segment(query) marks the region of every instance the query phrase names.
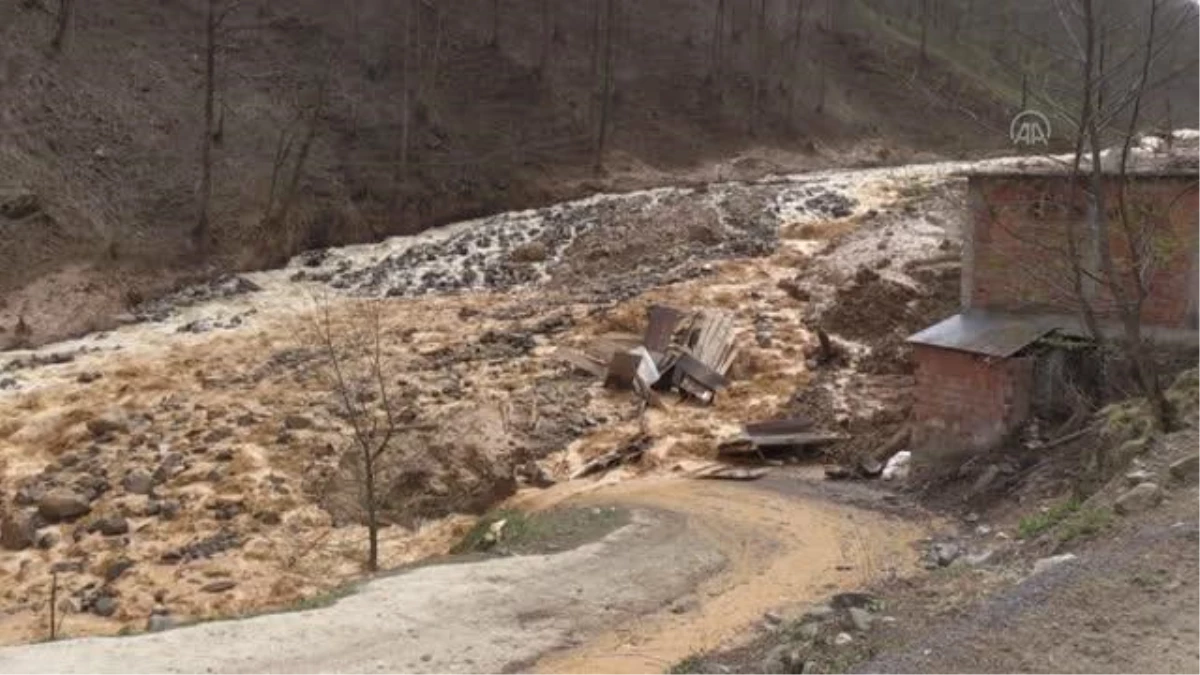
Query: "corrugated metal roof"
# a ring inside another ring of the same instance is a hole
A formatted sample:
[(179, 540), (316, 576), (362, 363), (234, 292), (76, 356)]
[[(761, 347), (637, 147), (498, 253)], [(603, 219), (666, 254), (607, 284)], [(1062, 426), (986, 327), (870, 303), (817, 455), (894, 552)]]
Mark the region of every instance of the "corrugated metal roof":
[(927, 328), (909, 337), (908, 343), (952, 349), (988, 356), (1004, 358), (1010, 357), (1047, 334), (1057, 330), (1076, 335), (1081, 334), (1078, 320), (1073, 317), (1058, 315), (1019, 315), (979, 310), (969, 310)]

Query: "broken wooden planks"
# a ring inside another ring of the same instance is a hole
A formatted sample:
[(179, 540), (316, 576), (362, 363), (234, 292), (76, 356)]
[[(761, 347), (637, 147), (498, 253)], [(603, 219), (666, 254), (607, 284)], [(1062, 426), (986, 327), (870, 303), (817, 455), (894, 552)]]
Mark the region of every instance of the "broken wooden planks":
[(844, 439), (844, 435), (820, 430), (813, 430), (811, 421), (804, 418), (777, 420), (745, 424), (741, 434), (718, 445), (718, 456), (757, 454), (761, 455), (764, 449), (797, 448), (825, 445)]
[(648, 436), (642, 435), (629, 441), (616, 450), (606, 453), (587, 462), (571, 475), (572, 480), (607, 470), (618, 465), (638, 460), (642, 455), (653, 443), (653, 439)]
[(739, 480), (746, 481), (759, 479), (767, 474), (768, 470), (764, 468), (753, 468), (737, 467), (724, 464), (713, 464), (701, 468), (689, 474), (690, 478), (704, 479)]

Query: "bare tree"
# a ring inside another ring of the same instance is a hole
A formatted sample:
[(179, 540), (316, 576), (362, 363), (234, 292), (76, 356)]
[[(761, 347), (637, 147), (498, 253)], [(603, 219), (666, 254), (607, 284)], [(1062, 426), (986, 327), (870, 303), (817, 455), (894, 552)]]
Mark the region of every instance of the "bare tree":
[(712, 75), (714, 84), (719, 83), (721, 71), (724, 34), (724, 20), (726, 13), (726, 0), (718, 0), (715, 4), (714, 23), (711, 41), (711, 60), (710, 71)]
[(52, 49), (56, 52), (61, 52), (65, 46), (71, 24), (73, 20), (75, 0), (60, 0), (59, 7), (56, 17), (56, 31), (51, 43)]
[(554, 36), (554, 30), (551, 0), (542, 0), (541, 5), (541, 36), (542, 40), (538, 68), (538, 74), (539, 78), (545, 78), (547, 73)]
[(758, 6), (755, 43), (758, 48), (753, 84), (751, 114), (749, 118), (749, 132), (754, 133), (761, 114), (761, 104), (762, 92), (767, 76), (767, 33), (766, 0), (759, 0)]
[(603, 168), (603, 157), (607, 141), (613, 84), (613, 43), (615, 24), (616, 0), (606, 0), (603, 68), (601, 78), (600, 111), (593, 168), (596, 173), (600, 173)]
[(219, 137), (215, 109), (215, 101), (217, 81), (217, 70), (216, 57), (218, 49), (218, 32), (225, 19), (238, 5), (238, 0), (207, 0), (205, 18), (205, 71), (203, 107), (204, 115), (204, 125), (201, 149), (201, 175), (198, 199), (198, 221), (192, 233), (193, 242), (201, 252), (206, 248), (211, 217), (213, 148)]
[(921, 0), (920, 5), (920, 61), (922, 64), (928, 61), (927, 45), (928, 41), (928, 32), (930, 17), (929, 6), (931, 1), (927, 0)]
[[(1175, 417), (1165, 396), (1143, 327), (1144, 311), (1156, 276), (1161, 272), (1165, 256), (1170, 250), (1169, 206), (1146, 204), (1130, 194), (1132, 145), (1143, 122), (1143, 100), (1152, 83), (1152, 72), (1167, 43), (1185, 24), (1182, 20), (1164, 31), (1160, 25), (1161, 0), (1150, 0), (1146, 7), (1144, 40), (1126, 55), (1114, 55), (1108, 39), (1111, 18), (1101, 14), (1094, 0), (1076, 0), (1074, 17), (1082, 24), (1082, 40), (1075, 39), (1079, 54), (1081, 88), (1068, 193), (1061, 208), (1067, 215), (1064, 231), (1072, 296), (1077, 304), (1084, 324), (1098, 344), (1107, 342), (1100, 320), (1102, 313), (1117, 320), (1120, 337), (1117, 342), (1130, 367), (1136, 385), (1148, 403), (1158, 426), (1169, 429)], [(1118, 96), (1109, 96), (1121, 66), (1132, 66), (1131, 81)], [(1120, 151), (1115, 167), (1103, 156), (1107, 138), (1116, 138)], [(1082, 224), (1070, 215), (1081, 197), (1086, 206)]]
[(347, 452), (358, 504), (368, 530), (367, 570), (375, 572), (379, 567), (379, 531), (381, 523), (383, 458), (392, 451), (398, 436), (404, 429), (399, 421), (399, 411), (393, 385), (394, 379), (384, 365), (384, 330), (382, 324), (382, 302), (368, 301), (355, 307), (340, 321), (334, 317), (329, 302), (325, 300), (317, 309), (312, 326), (317, 346), (323, 358), (325, 379), (338, 406), (339, 414), (350, 427)]
[[(262, 223), (269, 232), (277, 232), (287, 225), (288, 216), (297, 196), (308, 158), (319, 127), (319, 123), (325, 108), (327, 86), (332, 72), (333, 59), (329, 58), (324, 76), (318, 83), (314, 101), (307, 109), (299, 111), (296, 122), (303, 127), (298, 135), (288, 125), (281, 129), (276, 147), (268, 196)], [(292, 152), (298, 136), (300, 145)], [(286, 250), (294, 250), (290, 242)]]
[(489, 46), (496, 47), (499, 45), (499, 36), (501, 13), (500, 0), (492, 0), (491, 25), (491, 30), (489, 40)]

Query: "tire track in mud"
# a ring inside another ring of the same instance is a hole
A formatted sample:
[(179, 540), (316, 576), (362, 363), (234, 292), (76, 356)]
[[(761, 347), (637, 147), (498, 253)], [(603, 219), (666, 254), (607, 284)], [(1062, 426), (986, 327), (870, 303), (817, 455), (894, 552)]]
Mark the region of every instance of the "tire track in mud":
[[(815, 497), (787, 495), (750, 484), (674, 479), (659, 476), (607, 486), (571, 500), (634, 507), (648, 507), (682, 514), (689, 536), (700, 538), (727, 558), (722, 571), (698, 585), (689, 596), (595, 636), (576, 647), (549, 654), (533, 665), (537, 672), (660, 672), (691, 654), (739, 643), (757, 629), (765, 613), (817, 602), (834, 593), (859, 589), (882, 574), (901, 574), (914, 569), (917, 556), (913, 543), (926, 533), (919, 523)], [(556, 498), (547, 495), (541, 505)]]

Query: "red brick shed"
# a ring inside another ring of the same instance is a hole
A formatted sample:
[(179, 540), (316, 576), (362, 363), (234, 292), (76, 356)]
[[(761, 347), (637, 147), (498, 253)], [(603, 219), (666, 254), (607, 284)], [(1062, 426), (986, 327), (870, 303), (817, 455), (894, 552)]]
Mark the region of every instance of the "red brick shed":
[[(964, 232), (961, 291), (962, 312), (910, 337), (916, 368), (916, 391), (914, 405), (916, 448), (951, 445), (959, 449), (989, 448), (1028, 420), (1036, 384), (1031, 346), (1050, 333), (1086, 337), (1079, 320), (1079, 301), (1072, 291), (1070, 258), (1063, 253), (1068, 221), (1075, 218), (1076, 232), (1085, 231), (1086, 193), (1071, 184), (1071, 177), (1060, 168), (1029, 171), (986, 171), (967, 175), (971, 221)], [(1197, 269), (1198, 229), (1197, 170), (1192, 168), (1139, 172), (1128, 177), (1127, 199), (1154, 215), (1158, 259), (1143, 316), (1146, 332), (1180, 342), (1195, 344), (1199, 281)], [(1114, 304), (1101, 284), (1088, 283), (1083, 291), (1103, 322), (1114, 318)], [(1094, 263), (1100, 244), (1094, 235), (1079, 244)], [(1118, 261), (1125, 253), (1115, 235), (1107, 244)]]
[(948, 443), (974, 450), (992, 446), (1018, 427), (1029, 417), (1034, 389), (1034, 357), (1026, 351), (1041, 338), (1052, 333), (1079, 334), (1081, 330), (1070, 317), (1049, 315), (1034, 317), (976, 310), (967, 310), (909, 337), (916, 365), (917, 396), (914, 405), (914, 415), (919, 424), (917, 437), (920, 444)]

